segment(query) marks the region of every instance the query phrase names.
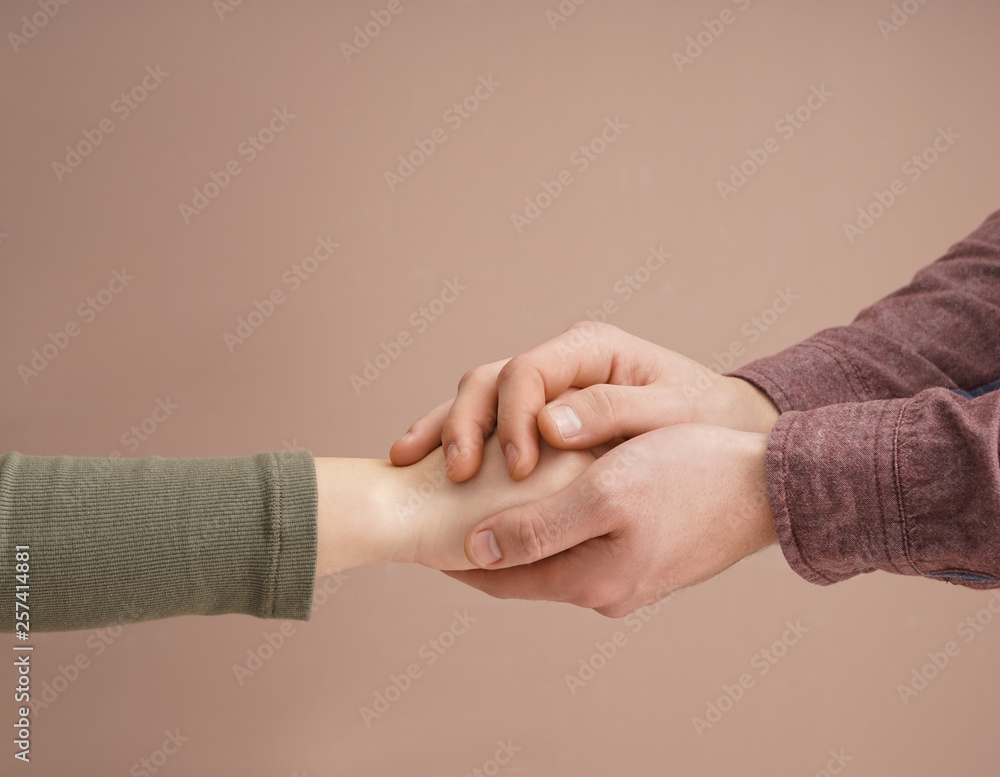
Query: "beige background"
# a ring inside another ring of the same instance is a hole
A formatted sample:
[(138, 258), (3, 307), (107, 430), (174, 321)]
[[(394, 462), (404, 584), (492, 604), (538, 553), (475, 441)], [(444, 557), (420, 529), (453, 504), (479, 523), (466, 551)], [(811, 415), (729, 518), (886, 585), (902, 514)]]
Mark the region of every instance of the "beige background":
[[(879, 31), (894, 10), (890, 2), (586, 2), (560, 23), (551, 2), (403, 2), (387, 27), (348, 60), (341, 47), (387, 3), (243, 3), (221, 17), (210, 0), (183, 3), (71, 2), (29, 40), (0, 44), (0, 159), (0, 449), (38, 454), (207, 456), (248, 454), (295, 445), (319, 454), (381, 457), (414, 417), (451, 394), (462, 371), (546, 340), (608, 299), (621, 303), (612, 323), (709, 363), (735, 340), (747, 348), (740, 363), (852, 318), (861, 307), (904, 283), (996, 208), (1000, 7), (989, 0), (928, 0), (897, 31)], [(232, 669), (281, 625), (239, 616), (140, 624), (113, 631), (38, 636), (34, 682), (52, 684), (79, 655), (88, 663), (36, 720), (31, 774), (126, 775), (176, 730), (189, 739), (156, 775), (461, 775), (491, 766), (500, 739), (521, 748), (500, 775), (815, 775), (842, 750), (848, 775), (995, 775), (1000, 743), (995, 734), (1000, 626), (989, 623), (967, 643), (956, 628), (994, 600), (991, 593), (879, 573), (825, 589), (800, 580), (774, 548), (663, 605), (640, 629), (565, 605), (494, 601), (428, 569), (387, 566), (355, 571), (242, 686)], [(235, 326), (327, 235), (339, 249), (233, 353), (222, 340)], [(359, 396), (349, 379), (403, 329), (414, 343)], [(414, 661), (424, 674), (368, 728), (358, 712)], [(961, 652), (905, 706), (897, 688), (950, 639)], [(896, 178), (907, 191), (852, 244), (843, 227)], [(511, 216), (568, 167), (575, 181), (519, 235)], [(26, 385), (18, 371), (53, 333), (75, 320), (81, 333)], [(234, 158), (243, 171), (188, 224), (178, 209)], [(691, 722), (747, 671), (755, 684), (701, 737)], [(438, 127), (445, 135), (431, 157), (391, 192), (384, 175)], [(725, 201), (716, 186), (770, 136), (779, 149)], [(571, 693), (565, 680), (620, 629), (628, 640), (585, 686)], [(659, 244), (673, 255), (627, 302), (615, 288)], [(408, 320), (454, 277), (468, 289), (422, 332)], [(52, 167), (107, 117), (115, 129), (61, 181)], [(478, 619), (431, 667), (419, 651), (451, 624), (455, 609)], [(284, 107), (296, 118), (250, 163), (239, 145)], [(959, 137), (915, 183), (902, 167), (950, 126)], [(627, 127), (584, 172), (570, 158), (617, 116)], [(123, 269), (136, 279), (88, 323), (76, 310)], [(707, 49), (681, 70), (673, 57), (727, 8), (733, 16)], [(823, 86), (833, 95), (787, 140), (774, 125)], [(167, 399), (179, 407), (132, 452), (120, 437)], [(158, 65), (167, 75), (125, 119), (112, 105)], [(457, 129), (444, 114), (490, 76), (499, 85)], [(762, 676), (760, 651), (783, 637), (788, 620), (809, 630)], [(753, 320), (787, 287), (800, 300), (752, 340)], [(39, 3), (15, 0), (0, 9), (0, 32), (18, 34)]]

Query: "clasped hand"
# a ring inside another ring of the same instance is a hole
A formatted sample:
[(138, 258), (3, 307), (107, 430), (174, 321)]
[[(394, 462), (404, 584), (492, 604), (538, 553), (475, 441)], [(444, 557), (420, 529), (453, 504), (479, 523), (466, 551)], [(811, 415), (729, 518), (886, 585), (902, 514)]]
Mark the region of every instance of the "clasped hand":
[(683, 356), (630, 335), (610, 325), (581, 322), (559, 336), (515, 358), (478, 367), (463, 375), (456, 397), (418, 419), (389, 453), (393, 465), (411, 465), (441, 446), (449, 479), (457, 483), (472, 479), (482, 466), (485, 441), (498, 447), (513, 481), (525, 480), (536, 467), (545, 448), (592, 452), (594, 459), (574, 461), (576, 476), (556, 492), (500, 511), (476, 524), (465, 536), (464, 548), (469, 568), (446, 573), (495, 597), (565, 601), (620, 618), (681, 588), (700, 583), (777, 540), (766, 482), (767, 437), (779, 411), (766, 395), (744, 379), (722, 376)]

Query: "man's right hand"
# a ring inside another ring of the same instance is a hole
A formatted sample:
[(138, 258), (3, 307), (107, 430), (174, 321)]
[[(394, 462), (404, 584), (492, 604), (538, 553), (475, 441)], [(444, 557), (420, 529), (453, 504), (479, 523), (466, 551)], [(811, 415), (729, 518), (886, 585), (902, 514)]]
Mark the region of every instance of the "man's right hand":
[[(564, 333), (513, 359), (491, 363), (468, 371), (460, 382), (457, 396), (417, 420), (406, 435), (393, 446), (389, 456), (395, 465), (411, 465), (440, 445), (444, 446), (450, 480), (461, 482), (473, 476), (480, 467), (484, 440), (496, 429), (512, 478), (519, 480), (529, 475), (539, 458), (539, 431), (552, 446), (565, 449), (598, 449), (659, 428), (680, 423), (712, 424), (749, 432), (768, 433), (780, 413), (769, 397), (750, 383), (739, 378), (722, 376), (686, 357), (643, 340), (610, 325), (586, 321), (575, 324)], [(572, 387), (583, 389), (563, 396)]]

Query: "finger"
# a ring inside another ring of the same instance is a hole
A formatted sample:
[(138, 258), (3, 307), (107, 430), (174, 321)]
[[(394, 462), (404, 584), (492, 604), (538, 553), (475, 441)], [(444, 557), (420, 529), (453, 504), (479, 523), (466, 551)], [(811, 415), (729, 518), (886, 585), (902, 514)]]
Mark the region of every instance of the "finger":
[(624, 386), (601, 384), (560, 396), (542, 409), (538, 416), (538, 427), (543, 437), (554, 447), (578, 449), (591, 448), (618, 438), (631, 438), (664, 426), (692, 421), (690, 417), (692, 404), (676, 388), (655, 386)]
[(449, 576), (496, 598), (559, 601), (587, 607), (611, 606), (619, 592), (620, 585), (608, 572), (612, 563), (604, 538), (596, 538), (554, 556), (526, 565), (501, 569), (481, 569), (444, 572)]
[(583, 502), (580, 497), (587, 490), (580, 486), (582, 476), (561, 491), (542, 499), (502, 511), (481, 522), (466, 535), (465, 554), (474, 566), (485, 569), (495, 569), (533, 563), (566, 550), (595, 537), (603, 536), (610, 530), (603, 514)]
[(640, 363), (632, 355), (640, 341), (614, 327), (582, 321), (560, 335), (509, 361), (500, 372), (497, 379), (498, 397), (497, 433), (512, 477), (519, 480), (527, 476), (538, 462), (538, 414), (547, 402), (559, 396), (570, 387), (584, 387), (599, 383), (630, 381), (621, 372), (621, 365)]
[(448, 400), (419, 418), (402, 438), (394, 443), (390, 450), (390, 461), (397, 466), (407, 466), (418, 461), (440, 445), (442, 429), (452, 404), (452, 400)]
[(462, 482), (472, 477), (481, 467), (484, 440), (491, 435), (496, 425), (497, 391), (497, 376), (508, 360), (505, 359), (473, 369), (466, 373), (459, 382), (458, 391), (441, 431), (441, 443), (445, 450), (449, 478), (455, 482)]

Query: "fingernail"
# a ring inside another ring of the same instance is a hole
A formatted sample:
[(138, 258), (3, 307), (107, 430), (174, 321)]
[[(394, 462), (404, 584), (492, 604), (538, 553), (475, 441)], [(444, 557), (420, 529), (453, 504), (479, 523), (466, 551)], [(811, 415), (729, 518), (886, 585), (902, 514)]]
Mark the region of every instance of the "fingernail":
[(456, 443), (450, 443), (446, 451), (446, 460), (449, 467), (453, 461), (458, 455), (460, 451)]
[(495, 539), (494, 534), (491, 530), (484, 530), (476, 534), (473, 539), (473, 552), (477, 560), (481, 565), (486, 566), (503, 559)]
[(582, 423), (572, 407), (564, 405), (559, 405), (549, 409), (550, 415), (563, 439), (568, 440), (578, 435), (582, 429)]
[(518, 448), (510, 441), (505, 447), (505, 457), (507, 465), (509, 471), (512, 471), (518, 460), (520, 455)]

